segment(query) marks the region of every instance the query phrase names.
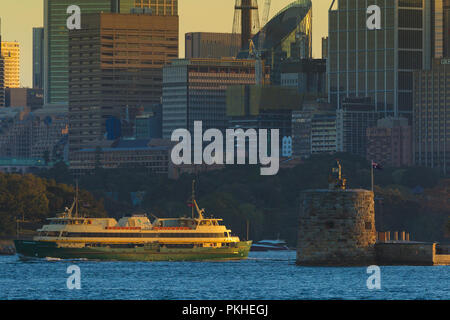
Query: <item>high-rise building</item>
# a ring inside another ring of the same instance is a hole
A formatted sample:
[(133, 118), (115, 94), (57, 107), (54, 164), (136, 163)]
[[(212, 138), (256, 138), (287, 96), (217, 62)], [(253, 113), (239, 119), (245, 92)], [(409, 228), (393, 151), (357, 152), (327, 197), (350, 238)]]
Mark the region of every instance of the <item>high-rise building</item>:
[(68, 30), (66, 25), (67, 19), (70, 15), (67, 12), (67, 8), (72, 5), (76, 5), (80, 7), (82, 16), (81, 21), (85, 15), (92, 13), (120, 13), (129, 14), (132, 8), (151, 8), (152, 15), (178, 15), (178, 0), (44, 0), (44, 95), (46, 104), (68, 104), (69, 76), (67, 67), (69, 62), (68, 49)]
[(282, 87), (278, 86), (242, 85), (237, 86), (232, 86), (227, 88), (227, 116), (229, 119), (229, 128), (253, 129), (257, 130), (262, 129), (279, 129), (280, 144), (284, 138), (292, 136), (292, 113), (296, 110), (300, 110), (302, 106), (303, 97), (296, 88)]
[(450, 57), (450, 0), (432, 0), (431, 6), (432, 6), (431, 10), (432, 16), (431, 15), (432, 23), (432, 46), (434, 58)]
[(389, 117), (378, 120), (376, 127), (367, 128), (367, 160), (380, 163), (384, 166), (394, 167), (411, 166), (412, 164), (412, 128), (408, 123), (408, 119), (404, 118), (395, 118)]
[(335, 113), (319, 113), (313, 115), (311, 121), (311, 154), (325, 154), (323, 153), (331, 154), (335, 153), (337, 148), (336, 134), (337, 126), (337, 121)]
[[(281, 85), (281, 66), (283, 62), (290, 59), (293, 60), (308, 59), (312, 58), (312, 4), (311, 0), (296, 0), (282, 10), (271, 19), (252, 39), (254, 45), (262, 59), (265, 61), (265, 65), (270, 66), (271, 70), (271, 85)], [(249, 56), (249, 51), (243, 50), (237, 57), (244, 58)]]
[(303, 59), (296, 61), (291, 61), (283, 62), (281, 66), (281, 86), (296, 87), (301, 94), (312, 95), (318, 97), (326, 97), (327, 94), (326, 89), (326, 60), (320, 59)]
[(383, 117), (383, 113), (377, 111), (371, 98), (347, 98), (342, 101), (341, 108), (337, 110), (336, 126), (337, 128), (337, 152), (345, 152), (360, 156), (365, 158), (367, 153), (367, 128), (376, 126), (378, 120)]
[(226, 90), (228, 86), (237, 85), (256, 85), (255, 66), (255, 60), (223, 59), (179, 59), (174, 61), (169, 65), (164, 67), (163, 76), (163, 138), (170, 138), (174, 130), (183, 128), (193, 132), (194, 121), (202, 121), (204, 130), (211, 128), (222, 130), (226, 129), (228, 122), (226, 115)]
[(112, 11), (112, 0), (44, 0), (44, 92), (45, 104), (58, 104), (67, 105), (69, 100), (68, 96), (69, 86), (69, 72), (68, 68), (69, 60), (68, 50), (69, 46), (69, 41), (67, 24), (67, 20), (70, 16), (67, 12), (67, 8), (72, 5), (76, 5), (80, 7), (82, 16), (81, 20), (83, 21), (84, 16), (89, 13), (108, 12)]
[(44, 72), (44, 28), (33, 28), (33, 84), (33, 88), (38, 89), (42, 89), (43, 87), (44, 75), (43, 70)]
[(70, 149), (71, 153), (83, 148), (95, 148), (101, 140), (108, 139), (113, 140), (125, 135), (134, 135), (133, 122), (143, 107), (161, 103), (163, 76), (161, 68), (171, 60), (178, 57), (178, 41), (179, 23), (178, 16), (153, 16), (149, 14), (122, 14), (100, 13), (83, 16), (81, 30), (72, 30), (69, 34), (69, 50), (70, 54), (69, 67), (70, 74), (69, 87)]
[(186, 33), (185, 38), (185, 59), (198, 58), (212, 58), (235, 57), (239, 52), (241, 44), (241, 38), (240, 34), (224, 33), (193, 32), (195, 33)]
[[(165, 15), (170, 15), (177, 16), (178, 14), (178, 0), (135, 0), (134, 6), (138, 8), (150, 8), (152, 11), (152, 15), (156, 15), (160, 16)], [(126, 12), (121, 12), (124, 13)]]
[(111, 4), (112, 12), (116, 13), (120, 13), (129, 14), (133, 9), (137, 8), (146, 9), (150, 9), (153, 15), (178, 15), (178, 0), (111, 0)]
[(5, 88), (16, 88), (20, 87), (20, 48), (18, 42), (13, 42), (1, 41), (1, 54), (3, 58), (4, 62), (4, 84)]
[(443, 12), (444, 18), (444, 35), (443, 39), (444, 43), (444, 56), (446, 57), (450, 57), (450, 6), (450, 0), (444, 0)]
[[(5, 105), (5, 97), (4, 78), (4, 61), (1, 52), (1, 45), (0, 48), (0, 107), (4, 107)], [(1, 30), (1, 17), (0, 19), (0, 45), (2, 41)]]
[[(307, 101), (303, 102), (302, 110), (294, 111), (292, 113), (292, 128), (293, 150), (293, 155), (302, 158), (309, 158), (312, 153), (316, 154), (321, 152), (326, 153), (331, 153), (336, 152), (336, 113), (334, 108), (326, 102), (319, 99), (320, 100)], [(312, 142), (314, 139), (314, 145)]]
[(106, 169), (112, 169), (128, 167), (129, 168), (144, 168), (153, 174), (172, 175), (173, 167), (170, 159), (170, 155), (172, 148), (172, 142), (159, 139), (141, 139), (139, 140), (128, 140), (110, 141), (108, 145), (101, 147), (83, 149), (74, 153), (71, 157), (70, 166), (72, 172), (77, 175), (84, 174), (94, 171), (98, 167)]
[(135, 122), (135, 139), (157, 139), (162, 138), (162, 104), (156, 104), (152, 106), (147, 107), (136, 117)]
[(6, 109), (18, 110), (12, 118), (2, 126), (2, 133), (0, 136), (0, 157), (6, 157), (27, 159), (32, 158), (43, 158), (44, 153), (48, 153), (49, 158), (61, 160), (58, 156), (58, 148), (60, 144), (67, 140), (68, 128), (68, 123), (67, 114), (64, 110), (61, 112), (52, 108), (42, 109), (30, 113), (28, 108), (15, 107), (17, 108), (4, 108)]
[(5, 96), (4, 79), (4, 61), (1, 55), (0, 56), (0, 107), (4, 107), (5, 105)]
[(413, 145), (415, 165), (441, 169), (443, 173), (450, 173), (450, 68), (450, 59), (443, 59), (436, 59), (431, 70), (424, 70), (415, 72), (414, 77), (414, 113), (413, 132), (414, 140)]
[(6, 100), (6, 104), (5, 102), (6, 107), (28, 107), (32, 111), (42, 108), (43, 104), (43, 90), (38, 88), (39, 89), (31, 88), (6, 88), (6, 95), (5, 93)]
[[(374, 3), (369, 1), (353, 0), (334, 0), (329, 12), (329, 54), (328, 81), (329, 99), (332, 104), (340, 108), (343, 100), (348, 97), (371, 97), (375, 104), (376, 110), (387, 115), (403, 115), (411, 119), (413, 106), (413, 70), (430, 69), (432, 54), (432, 8), (431, 3), (440, 0), (424, 1), (420, 0), (378, 1)], [(367, 10), (370, 4), (377, 4), (381, 9), (381, 29), (368, 30), (367, 22), (368, 17)]]

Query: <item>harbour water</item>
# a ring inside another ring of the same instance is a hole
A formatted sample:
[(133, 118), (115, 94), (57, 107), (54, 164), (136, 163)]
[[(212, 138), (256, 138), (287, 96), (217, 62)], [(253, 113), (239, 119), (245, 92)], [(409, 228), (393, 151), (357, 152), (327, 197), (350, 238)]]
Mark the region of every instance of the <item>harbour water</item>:
[[(223, 262), (109, 262), (72, 260), (68, 261), (49, 259), (23, 261), (16, 256), (0, 256), (0, 299), (122, 299), (170, 300), (187, 299), (226, 300), (238, 299), (265, 300), (348, 299), (450, 299), (450, 266), (420, 267), (381, 267), (381, 290), (368, 290), (366, 282), (370, 275), (365, 267), (339, 268), (313, 267), (300, 267), (295, 265), (296, 251), (283, 252), (251, 252), (248, 260)], [(68, 277), (67, 268), (75, 263), (81, 270), (81, 289), (69, 290), (66, 285)]]

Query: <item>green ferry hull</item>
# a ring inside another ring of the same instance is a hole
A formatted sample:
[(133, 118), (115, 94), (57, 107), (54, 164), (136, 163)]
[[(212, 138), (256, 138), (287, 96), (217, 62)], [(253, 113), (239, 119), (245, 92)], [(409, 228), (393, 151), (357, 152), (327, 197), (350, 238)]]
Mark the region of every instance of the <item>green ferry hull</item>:
[(222, 260), (239, 260), (247, 258), (251, 247), (252, 241), (243, 241), (238, 243), (233, 247), (216, 247), (178, 248), (168, 248), (155, 244), (149, 244), (144, 246), (133, 248), (88, 247), (79, 248), (61, 247), (54, 242), (15, 240), (16, 252), (20, 255), (27, 257), (40, 258), (81, 259), (116, 261), (187, 261)]

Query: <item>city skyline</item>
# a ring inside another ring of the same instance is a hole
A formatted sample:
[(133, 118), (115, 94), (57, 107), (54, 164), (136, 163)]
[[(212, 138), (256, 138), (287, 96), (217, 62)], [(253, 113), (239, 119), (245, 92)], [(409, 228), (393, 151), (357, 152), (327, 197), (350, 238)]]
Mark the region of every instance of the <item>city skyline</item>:
[[(32, 87), (32, 51), (33, 27), (43, 27), (43, 0), (24, 0), (20, 2), (0, 2), (0, 17), (2, 20), (2, 34), (4, 41), (18, 41), (21, 48), (20, 73), (20, 82), (22, 87)], [(184, 57), (185, 49), (184, 34), (188, 32), (231, 32), (233, 26), (234, 4), (234, 0), (188, 0), (180, 0), (179, 5), (180, 27), (180, 39), (179, 46), (180, 58)], [(313, 0), (313, 56), (318, 59), (321, 55), (321, 43), (320, 39), (328, 34), (328, 10), (331, 0)], [(270, 17), (272, 17), (294, 0), (273, 0), (270, 12)], [(212, 15), (204, 14), (213, 10), (220, 12), (219, 19)], [(261, 16), (263, 4), (263, 0), (258, 0)], [(201, 7), (203, 10), (196, 10)]]

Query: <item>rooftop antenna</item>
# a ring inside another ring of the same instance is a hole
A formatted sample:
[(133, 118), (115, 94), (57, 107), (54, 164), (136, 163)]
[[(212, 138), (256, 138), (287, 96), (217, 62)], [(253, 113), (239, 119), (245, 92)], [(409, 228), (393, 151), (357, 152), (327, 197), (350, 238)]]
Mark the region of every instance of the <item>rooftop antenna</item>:
[(78, 206), (79, 208), (78, 199), (79, 190), (78, 187), (78, 178), (76, 181), (76, 188), (75, 205), (75, 216), (76, 218), (80, 217), (78, 215)]
[(194, 206), (196, 205), (195, 196), (195, 178), (192, 182), (192, 207), (191, 205), (192, 213), (192, 219), (194, 219)]
[(206, 211), (203, 209), (200, 210), (195, 199), (195, 180), (193, 180), (192, 185), (192, 219), (194, 219), (194, 210), (197, 210), (198, 216), (199, 214), (199, 219), (202, 220), (204, 219), (203, 213)]

